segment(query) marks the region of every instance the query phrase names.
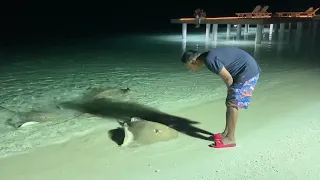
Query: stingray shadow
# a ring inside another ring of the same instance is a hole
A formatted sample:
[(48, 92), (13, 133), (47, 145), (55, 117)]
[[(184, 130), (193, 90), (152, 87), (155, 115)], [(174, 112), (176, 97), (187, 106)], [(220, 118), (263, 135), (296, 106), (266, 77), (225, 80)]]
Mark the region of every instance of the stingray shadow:
[(111, 99), (102, 98), (100, 99), (95, 99), (79, 103), (73, 102), (65, 102), (59, 105), (67, 108), (79, 111), (85, 113), (89, 113), (97, 116), (113, 118), (126, 122), (130, 121), (131, 117), (139, 117), (146, 120), (163, 124), (168, 126), (180, 132), (195, 138), (206, 140), (210, 140), (208, 136), (212, 136), (212, 133), (196, 127), (192, 124), (198, 124), (198, 122), (175, 116), (171, 115), (149, 107), (135, 103), (127, 102), (116, 101)]

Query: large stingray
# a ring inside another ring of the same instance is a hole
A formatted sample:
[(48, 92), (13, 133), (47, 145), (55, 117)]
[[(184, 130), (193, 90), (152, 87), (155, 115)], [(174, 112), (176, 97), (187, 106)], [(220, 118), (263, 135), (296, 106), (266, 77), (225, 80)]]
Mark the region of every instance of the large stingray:
[(76, 112), (71, 112), (63, 111), (58, 109), (51, 112), (45, 112), (33, 110), (28, 112), (19, 112), (8, 109), (4, 107), (0, 107), (0, 116), (1, 116), (5, 119), (5, 123), (16, 128), (22, 127), (33, 124), (44, 122), (59, 122), (74, 118), (83, 114), (84, 113)]
[(178, 137), (178, 133), (176, 130), (169, 127), (163, 124), (162, 124), (155, 122), (147, 121), (138, 117), (133, 117), (129, 123), (123, 123), (121, 128), (114, 129), (109, 131), (109, 137), (119, 145), (119, 146), (124, 147), (133, 147), (141, 145), (148, 145), (159, 142), (172, 140)]

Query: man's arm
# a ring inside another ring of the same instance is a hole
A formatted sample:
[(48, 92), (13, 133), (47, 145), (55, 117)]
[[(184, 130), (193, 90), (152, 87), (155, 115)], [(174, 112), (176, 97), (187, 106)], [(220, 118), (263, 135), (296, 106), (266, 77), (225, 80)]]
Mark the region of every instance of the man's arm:
[(222, 80), (223, 80), (227, 87), (228, 89), (233, 83), (233, 79), (231, 75), (224, 66), (219, 73), (218, 75), (219, 75)]

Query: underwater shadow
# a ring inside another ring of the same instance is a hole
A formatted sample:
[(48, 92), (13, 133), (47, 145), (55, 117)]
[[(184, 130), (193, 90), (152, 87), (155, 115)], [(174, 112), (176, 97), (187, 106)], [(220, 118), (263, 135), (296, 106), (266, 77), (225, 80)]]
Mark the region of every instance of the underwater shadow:
[(103, 117), (114, 118), (126, 122), (130, 122), (131, 117), (139, 117), (143, 119), (148, 121), (160, 123), (170, 127), (180, 132), (195, 138), (206, 140), (210, 140), (209, 136), (213, 134), (209, 132), (192, 125), (200, 123), (199, 122), (193, 121), (180, 117), (171, 115), (149, 107), (140, 104), (129, 102), (123, 102), (105, 98), (101, 98), (99, 99), (95, 99), (79, 103), (73, 102), (65, 102), (59, 105), (65, 108), (76, 110), (85, 113), (89, 113), (98, 116)]

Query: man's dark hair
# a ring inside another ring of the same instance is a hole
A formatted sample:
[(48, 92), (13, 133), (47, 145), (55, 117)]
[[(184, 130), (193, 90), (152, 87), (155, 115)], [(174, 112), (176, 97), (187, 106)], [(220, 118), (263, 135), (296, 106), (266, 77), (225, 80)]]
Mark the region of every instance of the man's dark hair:
[(194, 50), (188, 50), (184, 52), (181, 58), (181, 61), (184, 63), (188, 63), (193, 60), (198, 56), (199, 56), (200, 53), (198, 51)]

